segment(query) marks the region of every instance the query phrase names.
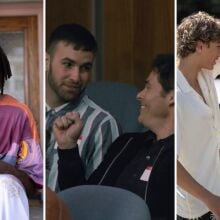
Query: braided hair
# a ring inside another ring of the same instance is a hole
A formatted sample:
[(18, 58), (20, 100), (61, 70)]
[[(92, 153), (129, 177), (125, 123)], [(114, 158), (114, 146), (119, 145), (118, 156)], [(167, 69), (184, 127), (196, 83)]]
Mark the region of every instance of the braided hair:
[(7, 57), (5, 53), (1, 47), (0, 48), (0, 87), (1, 95), (3, 94), (3, 90), (4, 86), (6, 80), (12, 76), (12, 74), (9, 62)]

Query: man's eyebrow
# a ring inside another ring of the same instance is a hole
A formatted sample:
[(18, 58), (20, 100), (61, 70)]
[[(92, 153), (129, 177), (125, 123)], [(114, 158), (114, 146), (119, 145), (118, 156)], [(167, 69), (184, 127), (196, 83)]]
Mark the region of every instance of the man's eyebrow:
[(62, 61), (67, 61), (71, 62), (76, 63), (76, 61), (71, 59), (67, 57), (63, 58), (62, 57)]
[[(63, 61), (67, 61), (74, 64), (78, 63), (74, 60), (67, 57), (66, 57), (61, 60)], [(93, 63), (89, 61), (87, 62), (83, 63), (79, 66), (93, 66)]]
[(86, 65), (87, 66), (92, 66), (94, 64), (91, 62), (86, 62), (82, 64), (82, 66)]

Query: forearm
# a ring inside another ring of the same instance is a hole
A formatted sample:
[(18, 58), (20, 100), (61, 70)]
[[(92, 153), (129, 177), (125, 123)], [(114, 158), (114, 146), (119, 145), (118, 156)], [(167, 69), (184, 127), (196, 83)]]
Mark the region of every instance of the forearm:
[(78, 148), (77, 146), (76, 148), (65, 150), (58, 149), (59, 160), (58, 161), (58, 178), (59, 188), (62, 190), (75, 186), (84, 184), (86, 183), (84, 167), (83, 163), (79, 155)]
[(10, 174), (14, 176), (20, 180), (24, 187), (28, 197), (29, 197), (35, 194), (37, 189), (35, 184), (29, 177), (26, 173), (17, 169), (13, 166), (12, 165), (2, 161), (0, 161), (0, 174)]
[(207, 204), (211, 196), (213, 196), (213, 194), (211, 193), (196, 181), (188, 172), (182, 165), (178, 160), (177, 162), (177, 184), (183, 189), (198, 199), (206, 204)]

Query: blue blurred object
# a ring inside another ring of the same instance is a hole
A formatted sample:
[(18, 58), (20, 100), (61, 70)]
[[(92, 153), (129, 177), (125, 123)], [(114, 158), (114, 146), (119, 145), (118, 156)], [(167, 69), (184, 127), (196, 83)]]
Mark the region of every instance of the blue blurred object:
[(59, 192), (58, 196), (62, 199), (67, 206), (71, 216), (75, 220), (151, 220), (149, 209), (144, 200), (137, 195), (132, 192), (119, 188), (107, 186), (97, 185), (83, 185), (81, 186), (73, 187), (60, 192)]
[(86, 89), (86, 93), (93, 101), (111, 114), (117, 121), (121, 127), (123, 133), (128, 132), (141, 132), (147, 130), (138, 122), (139, 108), (140, 106), (136, 98), (138, 90), (135, 86), (129, 84), (116, 82), (104, 81), (100, 81), (96, 82), (93, 82), (88, 85)]

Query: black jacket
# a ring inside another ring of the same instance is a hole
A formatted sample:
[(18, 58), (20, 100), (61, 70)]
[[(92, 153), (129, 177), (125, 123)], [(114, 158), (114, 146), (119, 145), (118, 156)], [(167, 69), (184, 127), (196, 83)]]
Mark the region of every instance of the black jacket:
[[(61, 190), (71, 187), (84, 184), (98, 184), (102, 185), (115, 186), (119, 176), (127, 165), (137, 154), (141, 146), (147, 147), (153, 144), (151, 143), (156, 140), (155, 135), (149, 131), (144, 133), (130, 133), (122, 135), (112, 144), (103, 161), (97, 169), (91, 175), (88, 180), (85, 179), (84, 174), (84, 166), (80, 158), (77, 148), (69, 150), (59, 150), (58, 171), (58, 182)], [(162, 140), (163, 147), (154, 164), (148, 183), (146, 186), (144, 198), (151, 212), (152, 219), (174, 220), (174, 135)]]

